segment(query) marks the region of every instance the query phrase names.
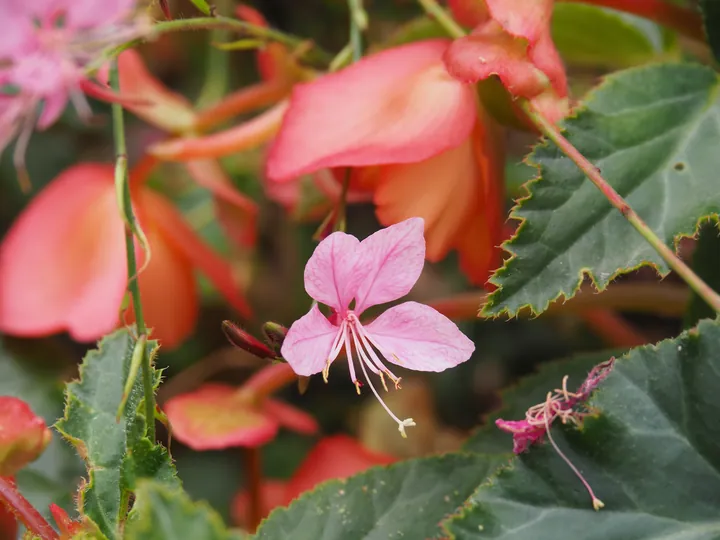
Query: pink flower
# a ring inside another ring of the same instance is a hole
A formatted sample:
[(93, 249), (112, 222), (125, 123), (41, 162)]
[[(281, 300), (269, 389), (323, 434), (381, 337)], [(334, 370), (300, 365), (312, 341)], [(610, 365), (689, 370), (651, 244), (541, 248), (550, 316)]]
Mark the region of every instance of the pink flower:
[(82, 93), (83, 89), (95, 95), (108, 92), (101, 87), (88, 82), (86, 69), (101, 66), (93, 64), (100, 60), (102, 52), (109, 47), (128, 41), (146, 32), (150, 28), (133, 19), (134, 0), (4, 0), (0, 5), (0, 19), (4, 23), (0, 38), (0, 84), (14, 89), (10, 96), (4, 95), (0, 112), (0, 151), (21, 130), (27, 134), (18, 146), (22, 156), (27, 138), (35, 122), (37, 105), (42, 104), (42, 110), (37, 121), (38, 128), (43, 129), (55, 122), (71, 98), (81, 116), (90, 115), (90, 109)]
[(430, 307), (414, 302), (406, 302), (389, 309), (369, 324), (363, 325), (359, 318), (367, 308), (395, 300), (407, 294), (420, 276), (425, 257), (424, 224), (422, 218), (411, 218), (377, 232), (361, 242), (353, 236), (340, 232), (332, 233), (318, 245), (304, 269), (305, 289), (312, 298), (332, 308), (335, 314), (328, 319), (315, 304), (307, 314), (292, 324), (281, 350), (283, 356), (298, 375), (307, 376), (322, 372), (326, 382), (330, 366), (344, 348), (347, 358), (351, 379), (359, 394), (362, 384), (356, 377), (353, 349), (364, 377), (373, 392), (385, 409), (398, 424), (400, 433), (405, 436), (405, 427), (414, 425), (412, 419), (399, 420), (381, 399), (367, 371), (379, 376), (386, 390), (384, 375), (389, 377), (398, 389), (400, 379), (389, 370), (380, 358), (408, 369), (439, 372), (468, 360), (474, 350), (474, 344), (448, 319)]
[(567, 375), (563, 380), (563, 388), (555, 390), (554, 395), (550, 392), (546, 401), (528, 409), (525, 420), (509, 421), (498, 418), (495, 423), (498, 428), (513, 435), (513, 453), (519, 454), (527, 450), (531, 445), (542, 441), (546, 432), (549, 434), (549, 427), (558, 416), (563, 423), (572, 422), (577, 424), (586, 413), (576, 411), (575, 407), (585, 401), (600, 383), (605, 380), (612, 370), (616, 359), (612, 358), (607, 361), (596, 365), (590, 372), (576, 393), (568, 392), (566, 387)]

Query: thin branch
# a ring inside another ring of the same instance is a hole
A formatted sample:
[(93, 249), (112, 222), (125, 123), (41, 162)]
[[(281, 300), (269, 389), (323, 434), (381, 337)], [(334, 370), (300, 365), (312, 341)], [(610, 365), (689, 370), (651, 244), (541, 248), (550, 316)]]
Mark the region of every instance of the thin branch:
[(646, 240), (668, 265), (675, 272), (710, 306), (720, 314), (720, 296), (710, 287), (664, 243), (602, 176), (597, 168), (586, 158), (563, 136), (558, 128), (541, 114), (535, 110), (529, 102), (525, 101), (521, 106), (538, 129), (549, 139), (554, 142), (567, 157), (571, 159), (608, 200)]

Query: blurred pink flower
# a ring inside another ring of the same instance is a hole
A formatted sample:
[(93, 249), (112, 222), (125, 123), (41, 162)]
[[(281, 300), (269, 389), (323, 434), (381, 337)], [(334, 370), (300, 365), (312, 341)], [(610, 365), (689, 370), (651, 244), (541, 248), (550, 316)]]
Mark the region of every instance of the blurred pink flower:
[(307, 376), (322, 372), (326, 381), (330, 365), (345, 347), (351, 378), (359, 394), (362, 384), (357, 380), (352, 352), (353, 345), (363, 374), (372, 391), (391, 417), (398, 423), (400, 433), (405, 437), (405, 427), (414, 425), (412, 419), (400, 420), (385, 405), (372, 383), (367, 370), (379, 376), (384, 387), (386, 374), (398, 388), (400, 380), (385, 366), (380, 358), (409, 369), (439, 372), (468, 360), (474, 350), (474, 344), (447, 318), (428, 306), (413, 302), (407, 302), (390, 308), (368, 325), (363, 326), (358, 319), (367, 308), (398, 299), (409, 292), (421, 274), (425, 255), (422, 218), (411, 218), (375, 233), (361, 242), (353, 236), (340, 232), (335, 232), (319, 243), (304, 271), (305, 289), (312, 298), (331, 307), (335, 313), (329, 320), (315, 304), (309, 312), (290, 327), (281, 350), (283, 356), (297, 374)]
[[(0, 83), (6, 90), (0, 104), (0, 151), (19, 131), (23, 134), (15, 156), (22, 158), (28, 138), (37, 117), (37, 127), (42, 130), (54, 123), (64, 110), (68, 100), (72, 101), (81, 116), (89, 116), (90, 110), (83, 94), (84, 90), (95, 96), (112, 96), (108, 90), (88, 80), (86, 69), (101, 66), (92, 64), (101, 60), (101, 53), (109, 47), (128, 41), (150, 30), (143, 18), (133, 18), (134, 0), (4, 0), (0, 5), (0, 19), (3, 23), (0, 38)], [(37, 116), (36, 109), (40, 103), (43, 109)]]

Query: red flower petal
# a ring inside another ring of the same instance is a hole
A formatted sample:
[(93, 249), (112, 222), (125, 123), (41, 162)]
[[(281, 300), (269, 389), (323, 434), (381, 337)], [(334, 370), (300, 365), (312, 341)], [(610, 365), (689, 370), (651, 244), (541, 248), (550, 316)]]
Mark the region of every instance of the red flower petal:
[(259, 115), (245, 122), (221, 132), (194, 138), (187, 137), (175, 139), (155, 144), (149, 149), (149, 153), (163, 160), (176, 161), (186, 161), (218, 157), (256, 148), (270, 139), (276, 133), (279, 128), (287, 107), (287, 103), (283, 101)]
[(0, 476), (13, 476), (23, 467), (34, 460), (40, 455), (51, 440), (52, 436), (43, 419), (35, 415), (25, 402), (17, 398), (6, 396), (0, 396)]
[(491, 21), (476, 29), (471, 35), (455, 40), (448, 49), (444, 57), (448, 71), (458, 80), (468, 83), (474, 83), (494, 75), (498, 76), (507, 90), (513, 95), (530, 98), (542, 93), (548, 86), (547, 76), (528, 59), (528, 43), (524, 40), (518, 39), (504, 31), (497, 22)]
[(125, 103), (125, 107), (149, 123), (165, 131), (172, 132), (185, 132), (193, 128), (195, 120), (195, 115), (190, 104), (182, 95), (172, 92), (157, 80), (147, 69), (139, 53), (133, 49), (129, 49), (120, 54), (118, 61), (121, 91), (125, 97), (136, 96), (145, 103)]
[(9, 231), (0, 247), (0, 329), (6, 333), (29, 336), (40, 336), (66, 330), (76, 339), (82, 341), (96, 340), (118, 324), (118, 311), (125, 291), (127, 278), (123, 223), (119, 216), (113, 184), (113, 167), (105, 164), (81, 164), (67, 169), (34, 198)]
[[(198, 314), (198, 301), (195, 278), (191, 262), (184, 253), (165, 237), (154, 216), (159, 205), (170, 206), (164, 199), (148, 190), (144, 190), (137, 195), (136, 211), (151, 249), (151, 259), (149, 264), (139, 276), (139, 281), (143, 310), (148, 327), (153, 329), (152, 337), (159, 340), (164, 348), (172, 349), (182, 343), (192, 332), (195, 326)], [(138, 247), (140, 263), (144, 260), (144, 255)]]
[(265, 401), (263, 407), (265, 413), (276, 420), (281, 426), (301, 434), (310, 435), (317, 433), (319, 427), (314, 417), (295, 407), (281, 401), (269, 398)]
[(212, 283), (231, 305), (247, 318), (251, 317), (251, 310), (246, 300), (240, 293), (233, 277), (232, 270), (229, 264), (206, 245), (193, 231), (174, 207), (161, 196), (147, 189), (143, 194), (143, 208), (150, 208), (152, 222), (156, 225), (165, 241), (172, 246), (187, 259), (192, 266), (198, 268)]
[(232, 182), (222, 168), (216, 161), (208, 160), (186, 162), (186, 168), (195, 181), (204, 188), (212, 192), (215, 198), (215, 202), (218, 218), (228, 234), (229, 238), (241, 246), (248, 248), (254, 247), (256, 242), (256, 223), (258, 212), (257, 204), (233, 187)]
[(388, 163), (405, 163), (419, 161), (459, 145), (473, 128), (475, 100), (473, 90), (450, 77), (442, 65), (442, 54), (450, 42), (444, 40), (427, 40), (394, 48), (369, 56), (345, 69), (294, 88), (283, 125), (270, 152), (267, 165), (267, 176), (274, 180), (286, 180), (327, 167), (372, 165)]
[(196, 450), (222, 449), (237, 446), (254, 447), (262, 445), (273, 439), (278, 429), (277, 421), (264, 414), (247, 399), (243, 399), (236, 389), (228, 385), (209, 383), (192, 392), (173, 397), (165, 404), (164, 409), (172, 427), (174, 437), (186, 445)]
[(448, 5), (455, 20), (464, 26), (469, 27), (474, 27), (485, 22), (489, 19), (489, 13), (487, 5), (484, 0), (448, 0)]

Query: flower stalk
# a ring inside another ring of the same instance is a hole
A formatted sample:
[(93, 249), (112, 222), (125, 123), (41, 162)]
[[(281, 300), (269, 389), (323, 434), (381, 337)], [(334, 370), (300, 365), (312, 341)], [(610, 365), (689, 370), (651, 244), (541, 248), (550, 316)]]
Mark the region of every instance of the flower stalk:
[(556, 144), (565, 155), (570, 158), (607, 199), (628, 221), (643, 237), (668, 265), (673, 270), (684, 280), (693, 291), (718, 313), (720, 313), (720, 296), (709, 286), (665, 244), (603, 177), (596, 167), (586, 158), (563, 136), (558, 128), (535, 110), (529, 102), (525, 101), (521, 106), (535, 126), (549, 139)]
[(56, 532), (37, 510), (32, 505), (26, 498), (21, 495), (17, 489), (13, 480), (6, 477), (0, 477), (0, 504), (2, 504), (15, 515), (17, 519), (23, 523), (27, 528), (31, 532), (42, 540), (56, 540), (59, 538)]
[[(120, 208), (124, 214), (122, 218), (125, 223), (125, 237), (128, 280), (128, 290), (131, 296), (137, 331), (138, 339), (147, 338), (147, 329), (143, 313), (138, 277), (138, 268), (135, 249), (135, 233), (131, 225), (137, 222), (133, 211), (127, 165), (127, 149), (125, 137), (123, 109), (121, 103), (112, 103), (113, 130), (117, 163), (116, 168), (116, 183), (119, 179), (121, 184), (118, 194)], [(154, 385), (151, 362), (151, 358), (146, 348), (144, 348), (141, 365), (142, 369), (146, 423), (146, 434), (151, 441), (155, 441), (155, 404)], [(119, 76), (117, 62), (114, 62), (110, 73), (110, 84), (114, 90), (119, 91)]]

